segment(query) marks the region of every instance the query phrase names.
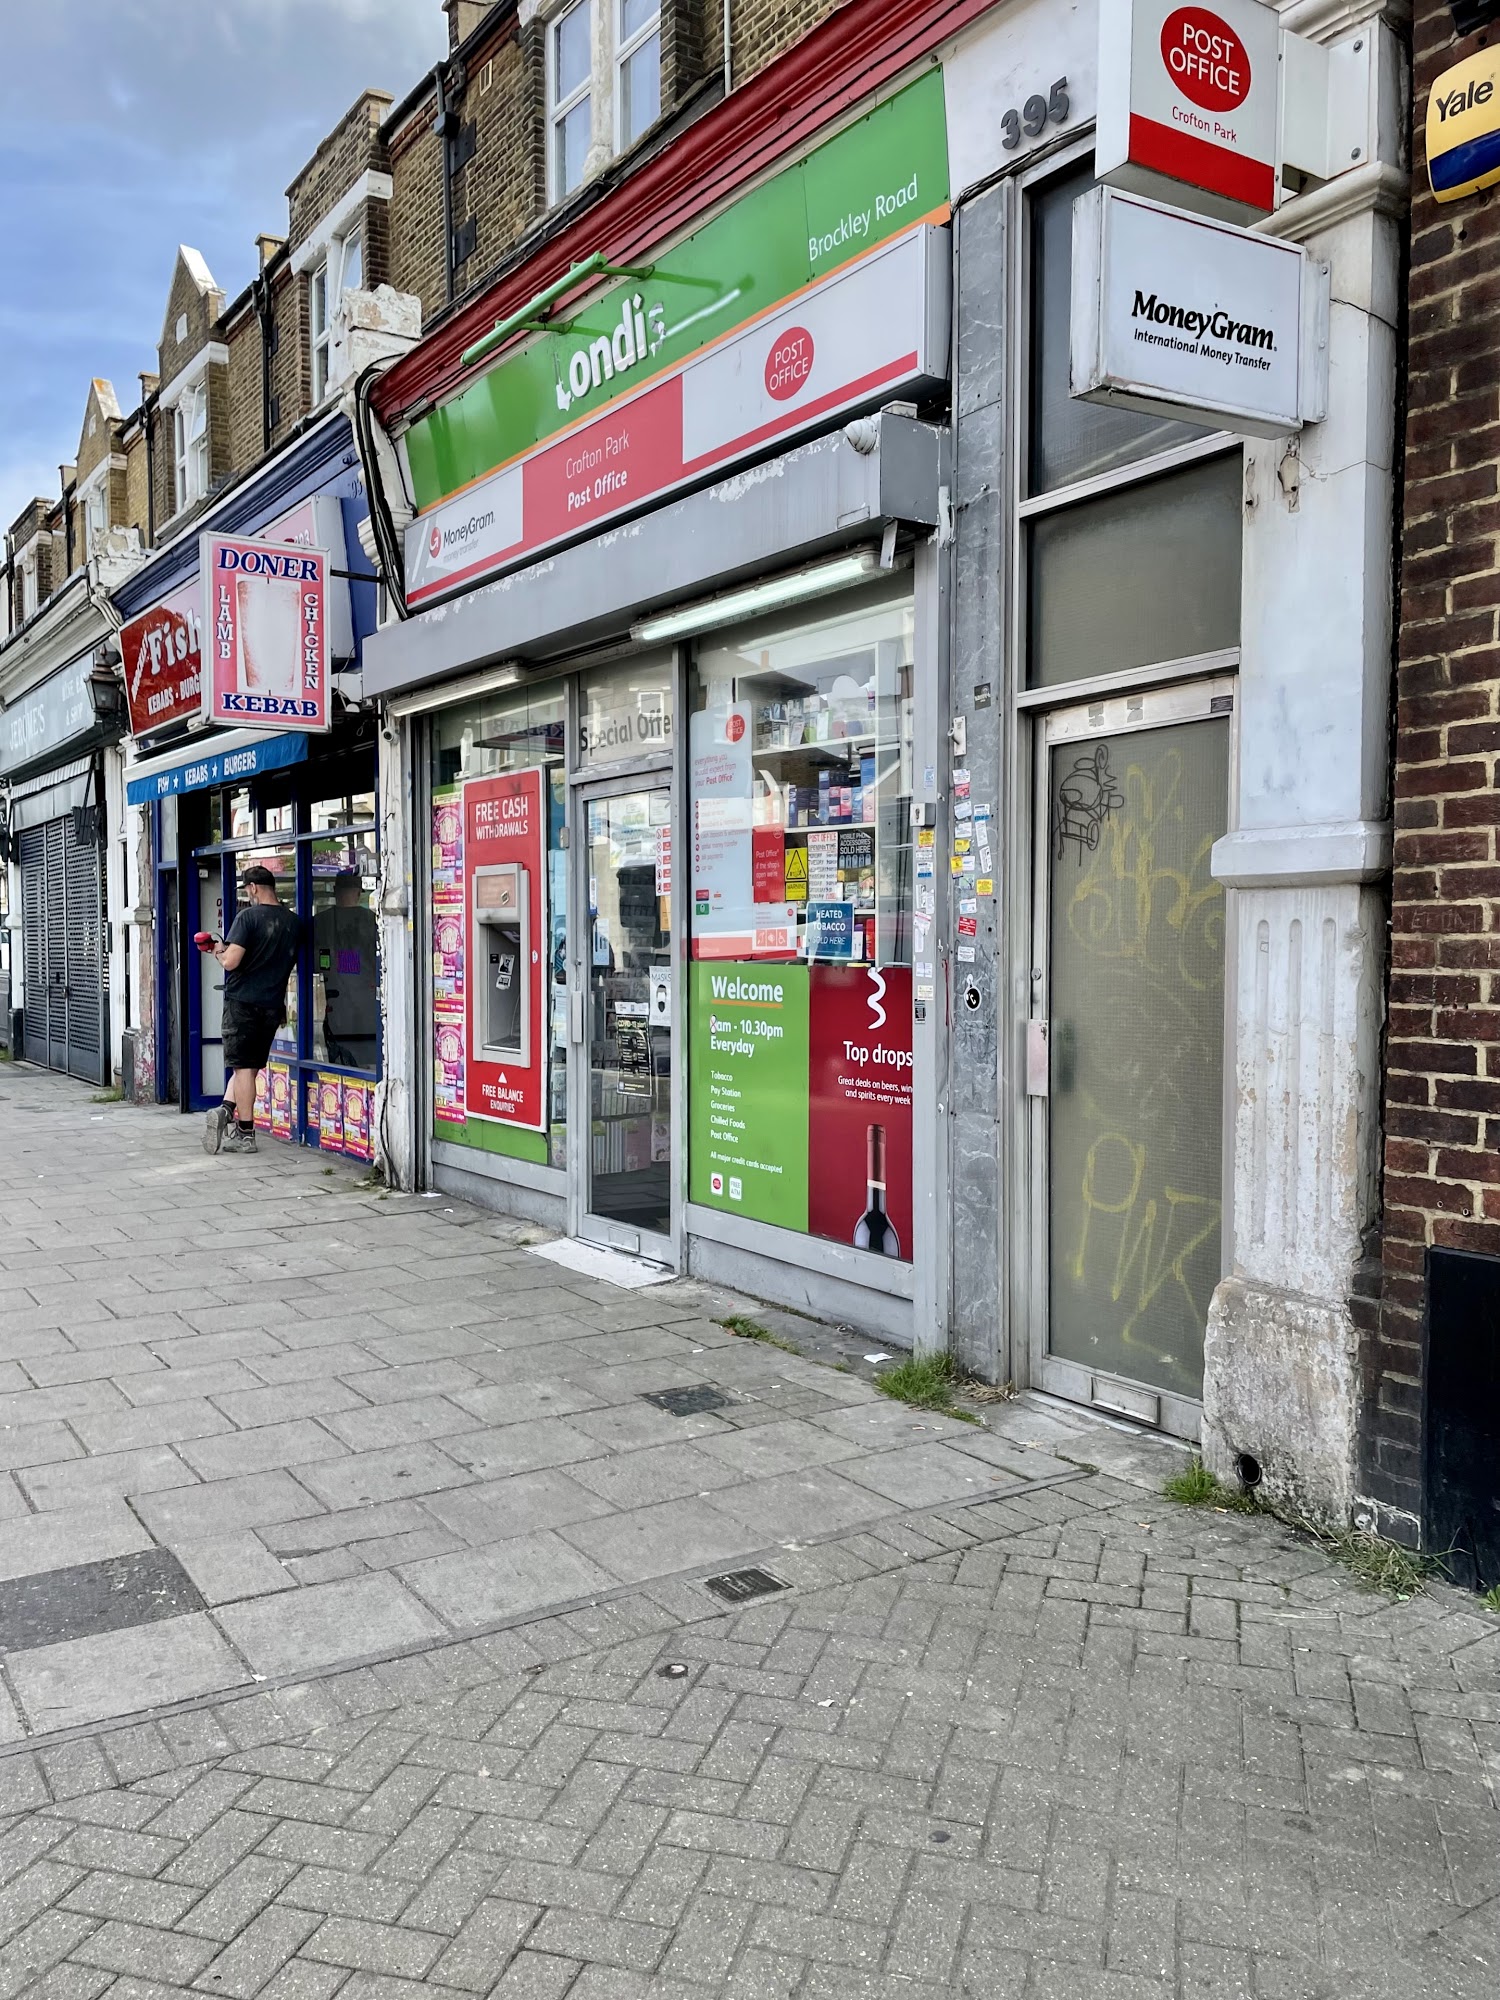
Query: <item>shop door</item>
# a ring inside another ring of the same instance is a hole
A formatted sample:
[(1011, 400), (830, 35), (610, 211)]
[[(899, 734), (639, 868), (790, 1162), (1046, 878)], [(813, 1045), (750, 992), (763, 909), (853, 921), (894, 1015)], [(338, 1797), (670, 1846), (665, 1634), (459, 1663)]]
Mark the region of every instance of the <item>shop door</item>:
[(574, 1097), (574, 1194), (577, 1234), (675, 1265), (674, 1079), (676, 986), (671, 917), (671, 805), (666, 785), (635, 787), (586, 793), (580, 801), (579, 884), (573, 907), (585, 915), (579, 946), (582, 1006), (582, 1101)]
[(1205, 1316), (1222, 1264), (1226, 924), (1224, 891), (1210, 873), (1211, 849), (1228, 825), (1232, 682), (1099, 702), (1047, 718), (1039, 732), (1037, 934), (1032, 974), (1037, 997), (1028, 1031), (1027, 1082), (1035, 1097), (1033, 1137), (1046, 1168), (1033, 1182), (1045, 1211), (1036, 1218), (1041, 1257), (1037, 1380), (1049, 1390), (1194, 1437), (1200, 1426)]

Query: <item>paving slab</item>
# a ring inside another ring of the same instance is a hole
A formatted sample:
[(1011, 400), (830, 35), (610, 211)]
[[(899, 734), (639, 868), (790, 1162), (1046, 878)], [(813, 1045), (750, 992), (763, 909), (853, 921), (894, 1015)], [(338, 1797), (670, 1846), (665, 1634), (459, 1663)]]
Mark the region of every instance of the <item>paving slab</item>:
[(200, 1612), (158, 1623), (56, 1644), (7, 1657), (6, 1672), (31, 1732), (42, 1733), (139, 1713), (243, 1684), (246, 1670), (208, 1615)]
[(311, 1670), (337, 1662), (386, 1654), (443, 1634), (443, 1626), (408, 1593), (394, 1576), (378, 1573), (341, 1582), (314, 1585), (283, 1595), (223, 1607), (217, 1621), (256, 1672), (267, 1676)]

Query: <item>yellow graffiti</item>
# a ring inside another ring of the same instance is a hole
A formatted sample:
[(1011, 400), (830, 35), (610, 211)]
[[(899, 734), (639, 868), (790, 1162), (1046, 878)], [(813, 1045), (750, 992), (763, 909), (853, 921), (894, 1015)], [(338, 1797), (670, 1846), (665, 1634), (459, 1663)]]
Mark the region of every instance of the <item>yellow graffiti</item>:
[(1170, 1285), (1178, 1286), (1195, 1324), (1202, 1326), (1208, 1301), (1196, 1298), (1187, 1265), (1194, 1254), (1218, 1235), (1222, 1209), (1219, 1200), (1163, 1186), (1160, 1197), (1143, 1195), (1148, 1149), (1119, 1132), (1106, 1132), (1094, 1140), (1086, 1157), (1082, 1186), (1083, 1205), (1072, 1276), (1084, 1283), (1095, 1216), (1120, 1217), (1113, 1272), (1108, 1282), (1111, 1303), (1125, 1302), (1128, 1314), (1120, 1335), (1127, 1343), (1136, 1335), (1139, 1323)]
[(1184, 759), (1175, 747), (1163, 753), (1153, 770), (1136, 761), (1127, 767), (1122, 780), (1124, 805), (1104, 820), (1097, 845), (1088, 854), (1087, 865), (1065, 902), (1064, 916), (1069, 929), (1084, 949), (1099, 957), (1135, 961), (1157, 979), (1176, 973), (1192, 990), (1205, 991), (1222, 982), (1223, 889), (1208, 872), (1214, 835), (1206, 834), (1182, 867), (1167, 858), (1182, 851), (1187, 814), (1181, 792)]

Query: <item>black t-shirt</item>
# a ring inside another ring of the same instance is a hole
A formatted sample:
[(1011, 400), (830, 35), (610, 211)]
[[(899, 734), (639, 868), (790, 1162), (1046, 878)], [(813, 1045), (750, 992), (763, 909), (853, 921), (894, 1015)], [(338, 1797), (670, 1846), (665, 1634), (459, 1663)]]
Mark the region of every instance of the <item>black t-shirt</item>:
[(302, 926), (294, 913), (278, 904), (248, 904), (238, 912), (225, 943), (242, 946), (244, 955), (236, 969), (225, 971), (225, 997), (239, 1005), (280, 1012), (284, 1006), (288, 978), (296, 962)]

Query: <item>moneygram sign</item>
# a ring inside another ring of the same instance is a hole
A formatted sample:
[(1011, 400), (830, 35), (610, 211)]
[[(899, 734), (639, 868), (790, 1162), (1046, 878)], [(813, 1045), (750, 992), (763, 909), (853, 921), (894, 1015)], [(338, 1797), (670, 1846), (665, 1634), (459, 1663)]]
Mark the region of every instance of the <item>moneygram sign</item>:
[(1281, 436), (1324, 415), (1328, 301), (1327, 273), (1298, 246), (1106, 188), (1094, 188), (1074, 205), (1071, 352), (1071, 389), (1073, 396), (1252, 435)]
[(405, 533), (407, 599), (420, 605), (502, 570), (809, 426), (947, 372), (947, 265), (948, 171), (943, 79), (935, 70), (654, 258), (650, 274), (603, 291), (564, 326), (538, 334), (454, 399), (411, 425), (403, 438), (419, 513)]
[(1276, 11), (1253, 0), (1216, 0), (1213, 6), (1175, 4), (1177, 0), (1101, 0), (1099, 90), (1096, 172), (1102, 181), (1242, 222), (1271, 211), (1275, 201), (1279, 30)]

